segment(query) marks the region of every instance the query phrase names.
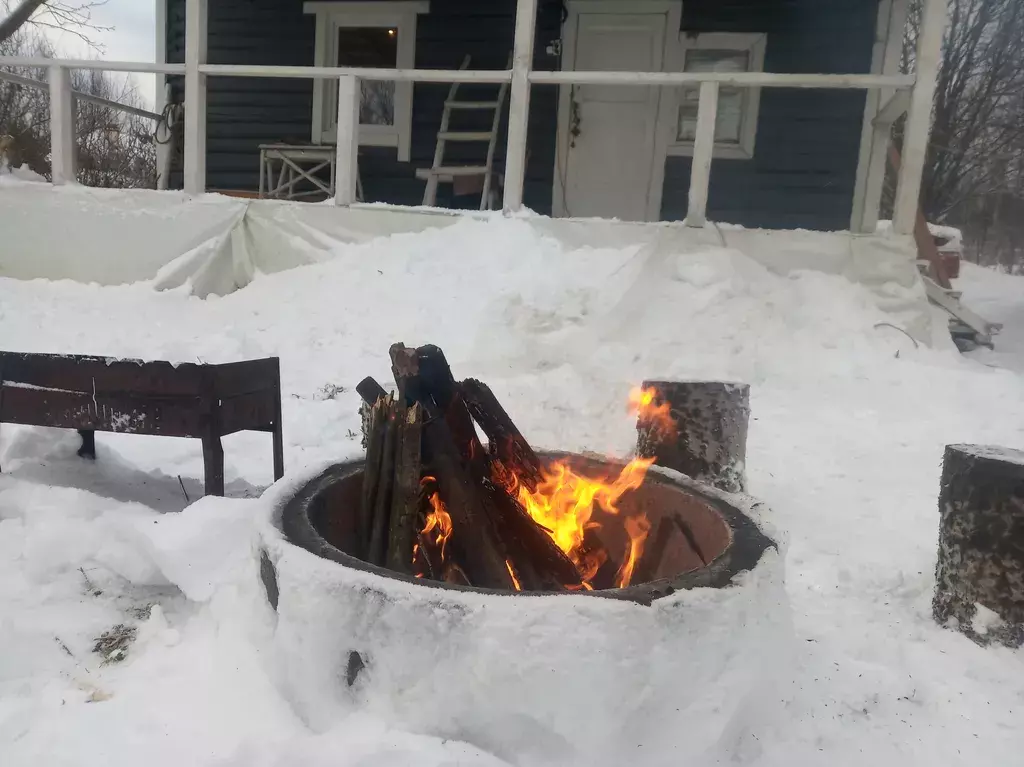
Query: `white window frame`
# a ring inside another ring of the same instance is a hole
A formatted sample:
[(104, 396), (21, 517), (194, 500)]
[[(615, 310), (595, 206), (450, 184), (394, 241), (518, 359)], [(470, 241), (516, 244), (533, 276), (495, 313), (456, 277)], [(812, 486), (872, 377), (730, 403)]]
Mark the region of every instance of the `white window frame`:
[[(397, 69), (415, 69), (415, 56), (417, 16), (429, 12), (429, 2), (425, 0), (402, 2), (373, 1), (365, 2), (335, 1), (304, 2), (303, 13), (316, 15), (314, 66), (336, 67), (338, 30), (347, 27), (394, 27), (398, 30)], [(359, 125), (359, 145), (397, 148), (398, 161), (410, 161), (412, 129), (413, 82), (400, 81), (395, 84), (394, 125)], [(312, 143), (317, 144), (335, 143), (337, 135), (337, 116), (336, 111), (337, 79), (314, 81), (312, 120)]]
[[(721, 50), (748, 52), (751, 72), (763, 72), (767, 35), (763, 33), (701, 33), (694, 36), (683, 32), (679, 36), (679, 43), (676, 49), (675, 71), (683, 71), (688, 50)], [(740, 129), (740, 140), (738, 144), (716, 142), (713, 151), (713, 157), (728, 159), (750, 159), (754, 156), (761, 88), (751, 87), (745, 89), (745, 99)], [(671, 115), (673, 120), (672, 139), (668, 147), (668, 155), (673, 156), (693, 156), (694, 142), (678, 141), (678, 115), (681, 104), (681, 88), (673, 91)]]

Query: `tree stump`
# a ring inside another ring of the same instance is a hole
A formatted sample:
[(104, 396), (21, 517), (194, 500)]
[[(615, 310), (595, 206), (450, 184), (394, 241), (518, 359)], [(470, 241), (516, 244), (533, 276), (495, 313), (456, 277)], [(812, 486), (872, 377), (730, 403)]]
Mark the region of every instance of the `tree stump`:
[(654, 392), (653, 400), (639, 407), (637, 453), (639, 457), (655, 458), (655, 464), (681, 472), (696, 480), (729, 492), (742, 492), (746, 490), (745, 463), (749, 413), (749, 386), (741, 383), (710, 381), (644, 381), (642, 390)]
[(996, 447), (969, 445), (949, 445), (945, 452), (939, 500), (940, 528), (933, 615), (938, 623), (957, 628), (977, 643), (984, 645), (997, 642), (1013, 648), (1024, 644), (1024, 452)]

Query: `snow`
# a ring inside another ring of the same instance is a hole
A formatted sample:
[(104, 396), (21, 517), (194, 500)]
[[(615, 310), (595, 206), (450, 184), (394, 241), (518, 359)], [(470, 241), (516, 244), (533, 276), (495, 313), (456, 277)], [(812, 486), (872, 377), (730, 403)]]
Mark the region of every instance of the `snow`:
[[(777, 697), (736, 715), (718, 756), (742, 765), (1014, 764), (1024, 746), (1024, 653), (984, 648), (931, 622), (930, 605), (937, 540), (939, 471), (945, 444), (966, 443), (1024, 448), (1024, 316), (1019, 279), (964, 267), (965, 302), (985, 317), (1007, 323), (994, 351), (967, 356), (913, 342), (875, 288), (834, 273), (772, 269), (744, 254), (749, 249), (710, 243), (685, 253), (609, 239), (554, 237), (530, 219), (458, 218), (441, 228), (344, 239), (317, 233), (319, 262), (269, 275), (257, 271), (243, 290), (201, 301), (186, 285), (159, 292), (147, 281), (116, 285), (0, 278), (0, 349), (213, 362), (277, 355), (282, 361), (287, 482), (359, 450), (356, 383), (366, 375), (389, 379), (388, 345), (433, 342), (445, 349), (458, 375), (486, 379), (535, 445), (624, 455), (636, 440), (626, 394), (641, 379), (714, 377), (750, 383), (752, 415), (747, 463), (750, 491), (771, 509), (769, 522), (787, 538), (785, 576), (796, 656)], [(272, 482), (271, 446), (266, 434), (237, 434), (225, 440), (228, 499), (201, 499), (201, 450), (195, 441), (100, 433), (95, 463), (78, 459), (75, 433), (3, 425), (0, 434), (0, 757), (1, 765), (457, 765), (544, 764), (536, 729), (496, 724), (489, 743), (452, 740), (459, 727), (410, 726), (387, 704), (351, 704), (314, 718), (295, 692), (316, 696), (326, 679), (295, 688), (258, 575), (262, 491)], [(678, 669), (701, 668), (702, 655), (664, 668), (638, 646), (608, 658), (657, 679), (669, 667), (695, 703), (712, 698), (713, 675), (689, 678)], [(105, 664), (91, 649), (97, 637), (121, 623), (138, 629), (123, 661)], [(558, 668), (571, 667), (586, 634), (547, 640), (553, 671), (550, 695), (558, 699)], [(626, 676), (612, 674), (620, 687), (594, 688), (582, 705), (612, 712), (637, 691)], [(496, 676), (514, 677), (533, 657), (491, 635)], [(678, 729), (665, 729), (655, 752), (629, 756), (636, 765), (674, 763), (684, 742)], [(455, 681), (470, 697), (502, 694), (492, 690), (465, 668)], [(891, 284), (885, 290), (910, 301), (913, 290)], [(168, 227), (186, 213), (167, 205)], [(810, 258), (809, 237), (791, 246)], [(82, 253), (102, 253), (103, 243), (89, 241)], [(606, 764), (622, 764), (623, 754), (608, 751)], [(236, 212), (209, 208), (209, 221)], [(291, 634), (297, 654), (306, 638)]]

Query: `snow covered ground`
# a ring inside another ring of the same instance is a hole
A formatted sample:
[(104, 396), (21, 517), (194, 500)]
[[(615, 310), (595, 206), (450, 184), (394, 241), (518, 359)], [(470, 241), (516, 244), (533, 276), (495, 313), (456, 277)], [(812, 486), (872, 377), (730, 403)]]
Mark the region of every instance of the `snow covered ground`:
[[(287, 471), (358, 451), (357, 383), (365, 374), (388, 379), (387, 347), (393, 342), (440, 344), (458, 374), (487, 380), (529, 436), (539, 446), (626, 454), (636, 437), (624, 404), (629, 388), (645, 377), (726, 377), (751, 383), (753, 409), (748, 459), (751, 492), (771, 505), (774, 524), (788, 533), (787, 587), (799, 642), (797, 673), (776, 704), (780, 723), (753, 731), (737, 761), (747, 765), (932, 765), (1017, 764), (1024, 744), (1024, 652), (979, 648), (929, 619), (938, 518), (936, 500), (943, 445), (954, 441), (1024, 447), (1024, 281), (964, 267), (965, 300), (985, 317), (1008, 324), (995, 352), (963, 358), (951, 348), (919, 348), (876, 307), (868, 291), (839, 277), (807, 272), (781, 278), (732, 250), (714, 249), (684, 256), (653, 256), (642, 249), (570, 249), (515, 220), (494, 219), (337, 247), (330, 261), (263, 277), (233, 295), (201, 301), (181, 291), (156, 292), (146, 283), (107, 288), (76, 283), (0, 279), (0, 349), (88, 353), (211, 362), (278, 354), (282, 361)], [(356, 766), (538, 764), (532, 746), (505, 760), (431, 733), (404, 733), (362, 711), (317, 732), (301, 721), (284, 693), (268, 646), (268, 612), (252, 571), (253, 501), (272, 480), (270, 443), (264, 435), (239, 434), (225, 440), (229, 499), (202, 499), (200, 446), (193, 441), (99, 434), (97, 462), (79, 461), (75, 433), (3, 426), (0, 446), (0, 765), (351, 765)], [(95, 639), (118, 626), (136, 633), (123, 661), (103, 664)], [(616, 690), (594, 690), (615, 707)]]

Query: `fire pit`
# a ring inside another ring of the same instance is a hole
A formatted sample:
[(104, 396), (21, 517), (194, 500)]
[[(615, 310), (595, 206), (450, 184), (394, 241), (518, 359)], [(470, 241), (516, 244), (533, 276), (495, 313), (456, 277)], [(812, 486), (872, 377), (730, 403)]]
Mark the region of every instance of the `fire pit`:
[[(746, 515), (726, 497), (674, 473), (662, 473), (654, 469), (643, 484), (622, 498), (619, 509), (622, 520), (645, 516), (654, 532), (629, 586), (577, 591), (578, 594), (623, 599), (646, 605), (677, 590), (698, 587), (724, 588), (739, 573), (753, 569), (772, 543)], [(398, 572), (366, 562), (358, 556), (358, 512), (366, 462), (358, 459), (334, 465), (307, 483), (283, 508), (280, 523), (287, 541), (314, 554), (347, 567), (433, 589), (450, 589), (491, 594), (508, 594), (508, 591), (440, 582)], [(547, 452), (540, 455), (547, 465), (568, 465), (580, 475), (594, 477), (617, 475), (629, 464), (580, 455)], [(602, 529), (609, 550), (629, 550), (629, 536), (624, 524), (615, 525), (606, 519)], [(524, 595), (551, 594), (546, 591), (525, 591)]]
[[(264, 497), (269, 510), (262, 534), (261, 575), (276, 623), (273, 635), (288, 696), (311, 728), (329, 730), (349, 711), (374, 714), (400, 728), (469, 742), (513, 763), (594, 764), (729, 761), (747, 744), (746, 733), (778, 707), (763, 698), (786, 668), (792, 638), (778, 546), (763, 530), (765, 509), (754, 501), (655, 465), (653, 457), (621, 461), (568, 453), (534, 452), (487, 387), (475, 380), (456, 382), (437, 347), (412, 348), (392, 347), (398, 396), (368, 380), (359, 386), (366, 404), (366, 453), (275, 486)], [(636, 399), (643, 444), (669, 440), (685, 452), (735, 454), (735, 460), (703, 461), (702, 465), (742, 466), (743, 439), (695, 439), (674, 405), (653, 390)], [(735, 401), (746, 408), (745, 390), (728, 389)], [(485, 447), (476, 434), (477, 425), (489, 438)], [(714, 426), (701, 434), (726, 433)]]
[[(670, 470), (652, 467), (643, 486), (627, 504), (643, 508), (655, 521), (672, 516), (687, 521), (706, 564), (687, 550), (666, 557), (653, 579), (624, 588), (551, 593), (517, 593), (427, 580), (369, 564), (345, 552), (361, 483), (361, 456), (274, 485), (263, 498), (267, 509), (262, 531), (261, 570), (273, 617), (273, 647), (282, 683), (297, 712), (313, 730), (327, 731), (352, 713), (370, 713), (399, 728), (469, 742), (512, 763), (603, 764), (662, 765), (668, 753), (679, 763), (728, 762), (752, 742), (746, 733), (770, 720), (778, 708), (777, 683), (789, 676), (792, 633), (780, 550), (763, 532), (765, 508), (753, 500), (704, 486)], [(605, 467), (598, 459), (542, 452), (544, 460), (568, 458), (582, 469)]]

